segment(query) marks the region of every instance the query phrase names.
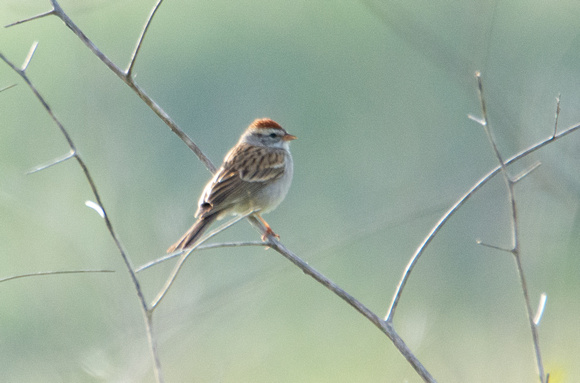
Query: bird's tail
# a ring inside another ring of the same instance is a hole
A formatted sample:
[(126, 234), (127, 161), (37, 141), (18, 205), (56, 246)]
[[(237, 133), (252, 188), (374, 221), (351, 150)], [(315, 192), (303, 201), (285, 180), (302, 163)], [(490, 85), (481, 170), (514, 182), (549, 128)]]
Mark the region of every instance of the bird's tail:
[(209, 227), (217, 217), (217, 214), (214, 214), (199, 218), (183, 236), (175, 243), (167, 249), (167, 253), (171, 253), (176, 251), (185, 249), (194, 245), (195, 243), (201, 236)]

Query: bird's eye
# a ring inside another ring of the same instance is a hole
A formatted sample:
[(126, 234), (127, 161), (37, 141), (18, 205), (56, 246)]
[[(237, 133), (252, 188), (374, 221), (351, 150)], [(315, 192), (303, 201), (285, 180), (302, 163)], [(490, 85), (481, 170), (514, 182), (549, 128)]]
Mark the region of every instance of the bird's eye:
[(277, 134), (276, 133), (273, 133), (269, 134), (269, 137), (272, 138), (276, 138), (277, 136)]

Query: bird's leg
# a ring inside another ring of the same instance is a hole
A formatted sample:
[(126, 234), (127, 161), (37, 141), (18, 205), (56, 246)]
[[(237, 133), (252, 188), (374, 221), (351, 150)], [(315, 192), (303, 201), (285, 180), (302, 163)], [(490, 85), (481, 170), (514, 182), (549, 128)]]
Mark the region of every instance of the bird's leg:
[(271, 235), (277, 238), (278, 239), (280, 239), (280, 236), (273, 232), (273, 231), (267, 222), (262, 218), (260, 214), (255, 214), (255, 215), (261, 222), (265, 227), (266, 229), (266, 233), (263, 234), (261, 238), (264, 242), (266, 241), (268, 236)]

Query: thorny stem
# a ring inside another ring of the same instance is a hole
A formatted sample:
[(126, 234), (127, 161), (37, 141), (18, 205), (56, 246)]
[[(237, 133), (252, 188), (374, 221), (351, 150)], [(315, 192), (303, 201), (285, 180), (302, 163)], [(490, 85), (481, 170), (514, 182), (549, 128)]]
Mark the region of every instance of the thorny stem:
[[(89, 185), (98, 205), (101, 207), (105, 223), (110, 235), (113, 239), (130, 275), (136, 290), (146, 322), (147, 332), (155, 365), (155, 372), (158, 382), (164, 382), (161, 370), (155, 339), (152, 335), (151, 322), (148, 315), (149, 310), (139, 281), (136, 276), (129, 258), (124, 249), (113, 227), (100, 196), (97, 187), (87, 166), (78, 152), (74, 143), (69, 133), (56, 116), (49, 105), (29, 79), (24, 70), (27, 66), (23, 66), (24, 69), (19, 69), (0, 52), (0, 58), (22, 78), (42, 105), (53, 121), (58, 127), (70, 147), (71, 153), (81, 168)], [(27, 61), (31, 60), (27, 57)], [(30, 59), (32, 54), (29, 54)]]
[[(390, 323), (392, 322), (405, 286), (412, 273), (414, 268), (430, 243), (438, 233), (461, 206), (462, 206), (482, 187), (502, 170), (502, 166), (498, 166), (484, 176), (471, 187), (438, 221), (418, 247), (413, 255), (410, 259), (402, 275), (394, 294), (389, 308), (385, 317), (385, 320)], [(535, 144), (515, 155), (505, 161), (505, 167), (515, 163), (547, 145), (572, 133), (580, 130), (580, 124), (576, 124), (555, 135), (550, 135), (550, 137)]]
[[(541, 354), (537, 326), (534, 321), (534, 314), (531, 306), (527, 284), (521, 260), (521, 255), (519, 243), (518, 213), (514, 190), (515, 181), (508, 174), (506, 165), (501, 156), (491, 132), (485, 104), (481, 74), (476, 71), (476, 77), (478, 84), (478, 90), (483, 118), (482, 124), (499, 163), (502, 171), (508, 192), (508, 196), (512, 215), (511, 223), (512, 227), (512, 248), (510, 251), (514, 258), (523, 293), (528, 318), (531, 329), (540, 382), (545, 383), (545, 376)], [(557, 132), (557, 121), (556, 123), (553, 136), (554, 138)], [(556, 116), (556, 122), (559, 112), (559, 104)]]
[(126, 71), (123, 70), (108, 58), (84, 33), (67, 15), (56, 0), (50, 0), (53, 7), (51, 11), (23, 20), (7, 25), (6, 27), (14, 26), (46, 16), (54, 15), (61, 19), (70, 30), (114, 73), (139, 96), (178, 137), (191, 149), (210, 172), (214, 173), (216, 168), (209, 159), (193, 141), (161, 107), (150, 97), (146, 93), (132, 78), (132, 71), (144, 37), (152, 19), (163, 0), (159, 0), (153, 9), (139, 39), (135, 50), (132, 56), (131, 61)]

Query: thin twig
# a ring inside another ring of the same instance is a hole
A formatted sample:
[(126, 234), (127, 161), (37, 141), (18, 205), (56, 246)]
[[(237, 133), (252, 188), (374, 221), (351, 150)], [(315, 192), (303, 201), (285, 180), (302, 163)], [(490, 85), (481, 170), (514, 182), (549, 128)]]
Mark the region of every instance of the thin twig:
[(77, 154), (72, 150), (70, 150), (69, 153), (64, 156), (58, 158), (54, 160), (49, 163), (42, 165), (40, 165), (28, 171), (27, 174), (31, 174), (44, 170), (48, 168), (66, 161), (70, 159), (75, 158), (75, 154)]
[(13, 84), (11, 85), (10, 85), (0, 89), (0, 92), (2, 92), (6, 90), (10, 89), (16, 86), (18, 84)]
[(158, 0), (158, 1), (150, 13), (150, 14), (140, 36), (134, 51), (131, 57), (130, 62), (125, 72), (126, 76), (130, 78), (132, 82), (133, 81), (132, 77), (132, 73), (136, 59), (139, 53), (145, 36), (148, 30), (153, 18), (160, 6), (163, 0)]
[[(507, 171), (507, 167), (500, 154), (490, 129), (489, 122), (486, 110), (481, 74), (476, 71), (476, 77), (478, 84), (478, 92), (481, 104), (481, 108), (484, 122), (483, 126), (501, 168), (508, 192), (508, 197), (511, 209), (512, 241), (512, 247), (511, 252), (514, 256), (526, 307), (528, 318), (532, 333), (532, 338), (534, 346), (540, 382), (545, 383), (545, 374), (541, 355), (538, 332), (530, 302), (529, 293), (521, 259), (521, 251), (519, 241), (519, 225), (517, 205), (515, 197), (514, 187), (517, 181), (511, 178)], [(555, 131), (552, 137), (556, 136), (556, 128)]]
[[(243, 241), (241, 242), (230, 242), (209, 244), (197, 247), (196, 251), (208, 250), (211, 249), (227, 247), (246, 247), (250, 246), (255, 247), (266, 247), (270, 245), (266, 242), (260, 241)], [(138, 273), (156, 265), (157, 265), (181, 255), (183, 253), (181, 252), (175, 252), (156, 259), (136, 268), (134, 272)]]
[(2, 278), (0, 279), (0, 283), (16, 279), (31, 277), (41, 276), (54, 275), (71, 274), (90, 273), (111, 273), (116, 272), (113, 270), (101, 269), (103, 270), (72, 270), (54, 271), (38, 272), (18, 275)]
[(483, 127), (489, 140), (495, 155), (502, 169), (502, 173), (506, 179), (507, 183), (512, 182), (507, 171), (506, 165), (501, 155), (494, 139), (491, 131), (489, 127), (489, 122), (488, 118), (486, 105), (485, 100), (483, 96), (483, 85), (480, 72), (476, 72), (475, 74), (478, 84), (478, 92), (480, 100), (481, 106), (482, 115), (481, 124)]
[(55, 12), (54, 8), (53, 10), (46, 12), (40, 14), (26, 19), (20, 20), (10, 24), (4, 26), (7, 28), (14, 26), (31, 21), (42, 18), (48, 16), (53, 15)]
[(38, 43), (36, 40), (33, 44), (20, 69), (23, 72), (25, 72), (29, 65), (36, 50), (38, 45)]
[(538, 161), (528, 168), (523, 171), (512, 179), (513, 184), (516, 184), (526, 177), (530, 174), (540, 166), (541, 166), (541, 162)]
[(491, 244), (485, 243), (478, 239), (476, 242), (479, 245), (486, 247), (504, 252), (511, 253), (512, 251), (512, 249), (510, 249), (506, 248)]
[(533, 319), (535, 326), (539, 326), (541, 320), (546, 307), (547, 299), (547, 294), (543, 292), (540, 296), (540, 298), (537, 310), (536, 309), (536, 314)]
[(561, 95), (559, 93), (558, 96), (556, 98), (556, 104), (555, 121), (554, 126), (553, 137), (555, 137), (557, 133), (558, 129), (558, 125), (560, 112), (561, 111), (560, 106)]

